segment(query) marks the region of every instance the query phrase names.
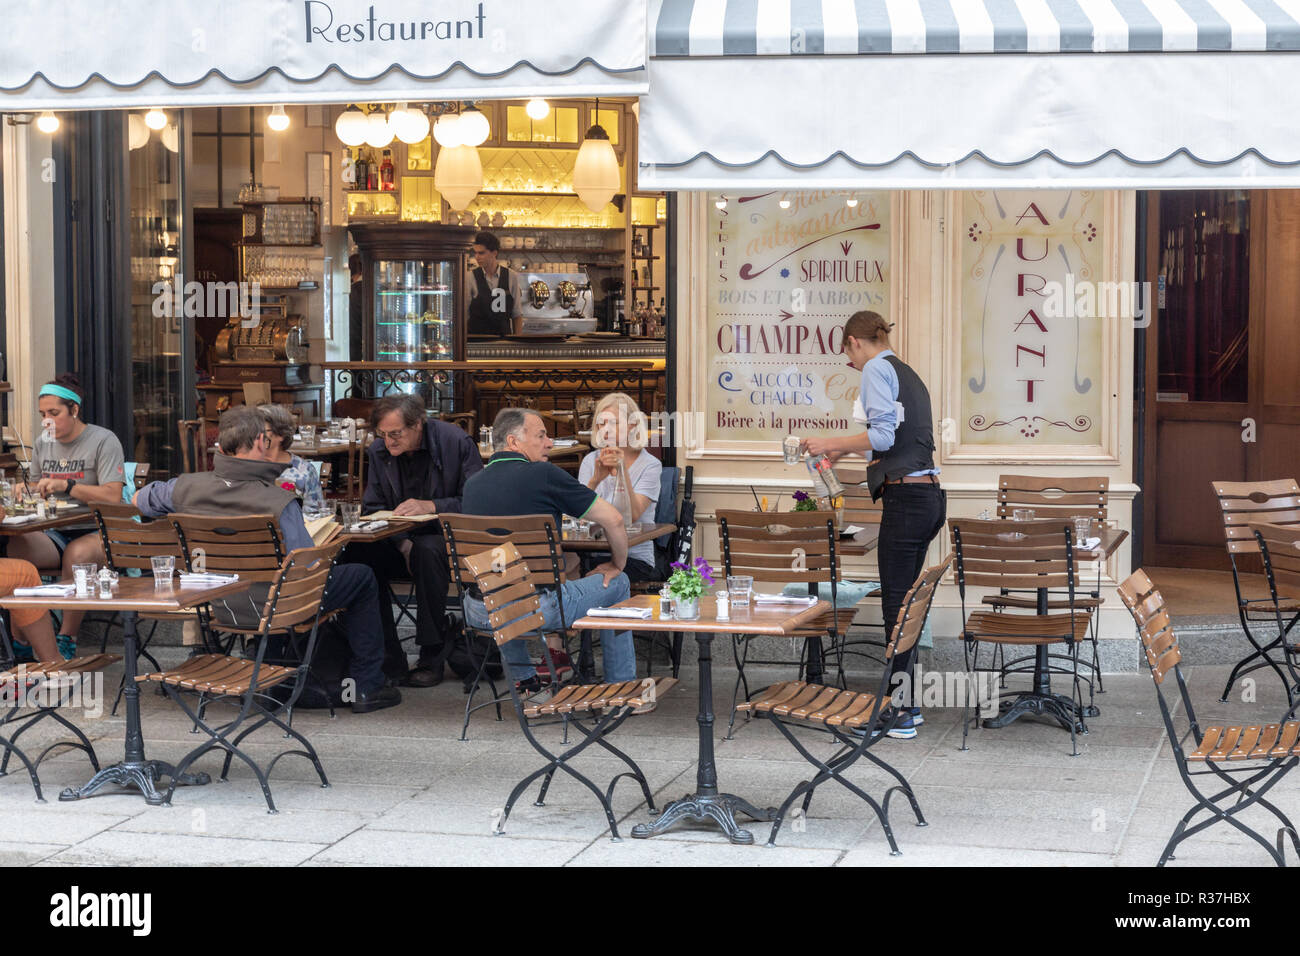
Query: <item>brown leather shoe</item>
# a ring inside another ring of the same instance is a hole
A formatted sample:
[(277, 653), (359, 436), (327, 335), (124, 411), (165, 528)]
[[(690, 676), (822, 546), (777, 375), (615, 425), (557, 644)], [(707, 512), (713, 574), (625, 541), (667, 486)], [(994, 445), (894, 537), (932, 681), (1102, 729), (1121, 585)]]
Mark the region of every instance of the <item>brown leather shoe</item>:
[(416, 688), (427, 688), (436, 686), (444, 680), (445, 668), (442, 664), (431, 666), (418, 666), (411, 670), (400, 682), (400, 686)]

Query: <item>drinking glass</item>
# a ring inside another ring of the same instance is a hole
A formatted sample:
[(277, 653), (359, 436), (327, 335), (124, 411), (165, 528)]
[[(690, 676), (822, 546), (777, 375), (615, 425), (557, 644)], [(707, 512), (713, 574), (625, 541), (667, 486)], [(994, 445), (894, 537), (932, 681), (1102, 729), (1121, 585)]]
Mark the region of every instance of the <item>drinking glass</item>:
[(753, 581), (752, 574), (742, 576), (727, 576), (727, 591), (729, 595), (731, 606), (741, 606), (748, 607), (752, 593)]
[(784, 463), (788, 465), (794, 465), (799, 463), (799, 453), (800, 439), (796, 436), (788, 435), (784, 438), (782, 447), (783, 453)]
[(156, 588), (168, 588), (172, 586), (172, 581), (175, 568), (175, 556), (171, 555), (151, 556), (151, 566), (154, 582)]
[(342, 437), (342, 424), (339, 420), (335, 419), (330, 421), (327, 427), (327, 437), (334, 439), (338, 439)]
[(360, 502), (342, 502), (341, 509), (344, 531), (351, 532), (356, 530), (360, 522), (361, 506)]
[(73, 569), (76, 592), (77, 597), (88, 597), (93, 583), (97, 569), (96, 563), (74, 565)]
[(1034, 509), (1022, 508), (1017, 508), (1013, 510), (1013, 520), (1018, 521), (1027, 521), (1034, 520), (1035, 514)]
[(302, 441), (304, 445), (315, 448), (316, 444), (316, 426), (303, 424), (301, 427)]
[(1091, 534), (1092, 520), (1090, 516), (1076, 516), (1074, 520), (1075, 540), (1081, 545)]

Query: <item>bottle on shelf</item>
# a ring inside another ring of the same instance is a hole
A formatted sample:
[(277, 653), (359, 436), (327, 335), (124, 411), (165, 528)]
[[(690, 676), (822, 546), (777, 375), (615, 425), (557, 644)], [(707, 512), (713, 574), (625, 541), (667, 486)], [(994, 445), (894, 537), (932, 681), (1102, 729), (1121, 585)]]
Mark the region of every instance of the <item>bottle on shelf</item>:
[(393, 191), (395, 188), (394, 175), (394, 167), (392, 161), (390, 149), (383, 149), (383, 160), (380, 166), (379, 188), (384, 191)]
[(367, 175), (366, 184), (367, 191), (377, 191), (379, 187), (379, 172), (378, 165), (374, 158), (373, 152), (369, 152), (366, 162)]
[(368, 173), (363, 151), (359, 148), (355, 152), (354, 167), (354, 179), (352, 187), (355, 190), (365, 190), (366, 186)]

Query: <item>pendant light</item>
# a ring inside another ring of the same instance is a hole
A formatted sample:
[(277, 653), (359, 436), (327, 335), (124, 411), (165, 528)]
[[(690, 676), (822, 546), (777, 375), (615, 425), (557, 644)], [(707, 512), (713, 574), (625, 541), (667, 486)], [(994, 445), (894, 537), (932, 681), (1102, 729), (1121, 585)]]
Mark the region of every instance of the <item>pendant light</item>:
[(355, 105), (351, 105), (336, 119), (335, 126), (336, 135), (344, 145), (351, 147), (358, 147), (365, 142), (367, 127), (367, 115)]
[(163, 129), (167, 125), (168, 119), (165, 113), (160, 108), (152, 108), (144, 115), (144, 121), (148, 128), (155, 131)]
[(599, 124), (599, 103), (597, 99), (595, 116), (596, 120), (587, 132), (576, 157), (573, 175), (573, 188), (582, 202), (593, 212), (600, 212), (619, 189), (620, 179), (617, 158), (607, 133)]
[(543, 120), (549, 115), (550, 107), (547, 101), (542, 98), (534, 98), (527, 101), (525, 108), (526, 113), (532, 120), (537, 121)]
[(37, 128), (42, 132), (47, 134), (51, 134), (58, 130), (60, 122), (57, 116), (51, 111), (47, 110), (40, 114), (36, 121)]
[(464, 210), (483, 187), (483, 171), (477, 147), (467, 145), (442, 148), (439, 152), (434, 173), (434, 185), (454, 210)]
[(439, 117), (433, 127), (433, 136), (441, 147), (450, 148), (465, 144), (461, 134), (460, 119), (459, 114), (446, 113)]
[(277, 132), (281, 132), (287, 129), (290, 124), (290, 119), (285, 112), (285, 108), (282, 104), (275, 106), (267, 117), (266, 121), (269, 128)]
[(373, 148), (381, 149), (390, 145), (395, 135), (389, 124), (389, 116), (380, 109), (368, 115), (367, 120), (365, 143)]
[(137, 150), (148, 144), (150, 137), (150, 131), (142, 116), (136, 112), (128, 115), (128, 141), (130, 150)]
[(467, 145), (477, 147), (486, 141), (490, 134), (490, 125), (485, 115), (475, 107), (471, 105), (461, 114), (459, 122), (459, 131), (462, 141)]
[(409, 145), (419, 143), (425, 139), (429, 134), (430, 125), (428, 117), (422, 109), (409, 107), (404, 103), (399, 103), (397, 109), (389, 116), (389, 122), (396, 138)]
[(160, 134), (160, 140), (166, 149), (173, 153), (179, 152), (179, 133), (177, 123), (171, 123), (164, 127)]

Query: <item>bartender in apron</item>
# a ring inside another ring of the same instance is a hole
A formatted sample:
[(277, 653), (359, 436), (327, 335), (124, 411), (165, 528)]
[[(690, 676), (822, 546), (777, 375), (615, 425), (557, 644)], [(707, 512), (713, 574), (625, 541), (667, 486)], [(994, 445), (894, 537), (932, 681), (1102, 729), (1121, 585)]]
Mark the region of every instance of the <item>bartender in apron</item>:
[[(866, 431), (842, 437), (805, 439), (802, 446), (811, 455), (827, 454), (833, 461), (849, 453), (862, 453), (868, 458), (867, 484), (875, 501), (883, 498), (878, 550), (882, 607), (887, 633), (893, 629), (907, 592), (922, 571), (928, 546), (946, 521), (946, 495), (940, 486), (933, 456), (935, 446), (930, 396), (919, 376), (893, 353), (887, 336), (893, 326), (877, 313), (863, 310), (852, 315), (844, 325), (844, 351), (853, 367), (861, 371), (860, 399)], [(923, 719), (911, 686), (890, 737), (913, 738)], [(892, 673), (904, 673), (915, 650), (894, 657)]]
[(472, 248), (478, 266), (471, 271), (467, 332), (471, 334), (504, 336), (522, 332), (521, 299), (517, 274), (498, 263), (499, 239), (491, 232), (478, 232), (474, 238)]

